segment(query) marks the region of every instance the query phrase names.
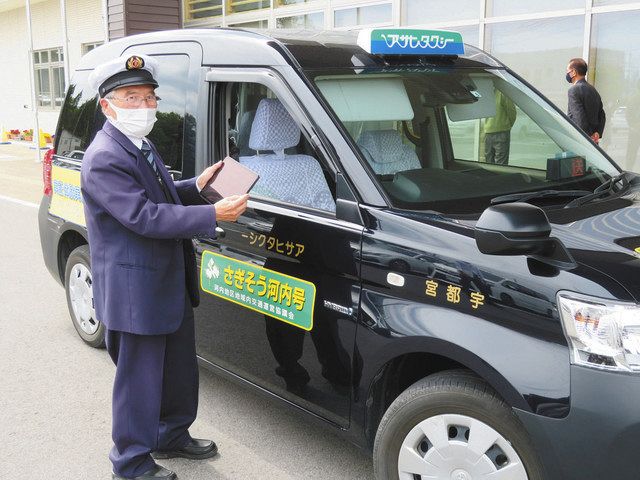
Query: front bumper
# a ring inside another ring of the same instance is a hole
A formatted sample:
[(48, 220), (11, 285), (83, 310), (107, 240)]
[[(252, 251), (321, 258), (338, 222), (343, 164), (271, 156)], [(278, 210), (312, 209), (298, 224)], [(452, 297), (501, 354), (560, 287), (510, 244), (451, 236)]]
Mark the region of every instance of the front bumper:
[(561, 419), (554, 419), (519, 410), (516, 413), (532, 437), (547, 472), (546, 478), (553, 480), (600, 480), (622, 478), (637, 478), (640, 464), (638, 449), (640, 442), (640, 374), (610, 372), (575, 366), (571, 366), (571, 408), (568, 416)]

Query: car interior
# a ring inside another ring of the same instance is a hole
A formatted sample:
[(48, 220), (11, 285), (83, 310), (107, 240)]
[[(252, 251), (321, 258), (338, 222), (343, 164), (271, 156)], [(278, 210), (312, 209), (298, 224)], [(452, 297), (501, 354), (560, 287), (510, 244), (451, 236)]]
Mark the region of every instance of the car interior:
[(229, 125), (228, 131), (231, 156), (261, 176), (251, 192), (252, 196), (260, 197), (333, 213), (335, 209), (334, 192), (329, 188), (328, 174), (318, 159), (319, 155), (312, 147), (297, 123), (279, 99), (264, 86), (257, 84), (235, 84), (230, 90), (231, 113), (228, 119)]

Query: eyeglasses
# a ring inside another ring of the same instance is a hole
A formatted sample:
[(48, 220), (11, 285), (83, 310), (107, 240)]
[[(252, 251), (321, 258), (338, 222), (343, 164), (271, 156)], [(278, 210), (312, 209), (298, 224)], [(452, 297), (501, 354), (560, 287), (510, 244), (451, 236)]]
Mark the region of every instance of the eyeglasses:
[(143, 101), (150, 106), (156, 106), (158, 102), (162, 99), (154, 94), (150, 94), (143, 97), (138, 95), (131, 95), (124, 97), (110, 97), (110, 98), (119, 100), (125, 102), (128, 106), (135, 107), (139, 107)]

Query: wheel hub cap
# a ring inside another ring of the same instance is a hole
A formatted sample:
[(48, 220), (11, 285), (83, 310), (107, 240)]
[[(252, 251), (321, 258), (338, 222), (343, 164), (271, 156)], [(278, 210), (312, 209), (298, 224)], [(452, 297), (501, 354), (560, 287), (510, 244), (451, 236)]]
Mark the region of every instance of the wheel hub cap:
[(406, 435), (399, 452), (398, 463), (399, 480), (472, 480), (476, 479), (524, 480), (528, 479), (523, 463), (509, 441), (493, 428), (485, 423), (469, 416), (453, 414), (444, 414), (428, 418), (417, 425)]
[(464, 470), (460, 469), (458, 469), (451, 473), (451, 480), (473, 480), (473, 479), (469, 473)]
[(91, 273), (85, 265), (81, 264), (77, 264), (73, 266), (69, 280), (69, 291), (70, 299), (74, 315), (74, 319), (85, 333), (91, 335), (95, 333), (99, 327), (99, 323), (95, 318), (95, 312), (93, 298)]

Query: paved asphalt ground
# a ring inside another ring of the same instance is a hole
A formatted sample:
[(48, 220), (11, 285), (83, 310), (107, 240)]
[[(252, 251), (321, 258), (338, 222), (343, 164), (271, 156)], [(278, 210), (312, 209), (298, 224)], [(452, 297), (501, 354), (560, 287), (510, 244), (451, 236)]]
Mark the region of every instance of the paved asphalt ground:
[[(43, 264), (37, 224), (37, 210), (41, 189), (41, 166), (35, 162), (35, 151), (23, 145), (0, 145), (0, 480), (89, 480), (110, 478), (110, 464), (107, 457), (110, 446), (110, 399), (114, 368), (106, 352), (86, 347), (76, 334), (68, 315), (64, 291), (53, 279)], [(306, 418), (267, 398), (202, 369), (201, 375), (199, 416), (191, 430), (194, 436), (216, 439), (221, 455), (207, 461), (165, 460), (164, 464), (178, 473), (181, 480), (248, 479), (345, 479), (352, 480), (372, 478), (371, 462), (368, 456), (330, 432), (320, 428)]]

